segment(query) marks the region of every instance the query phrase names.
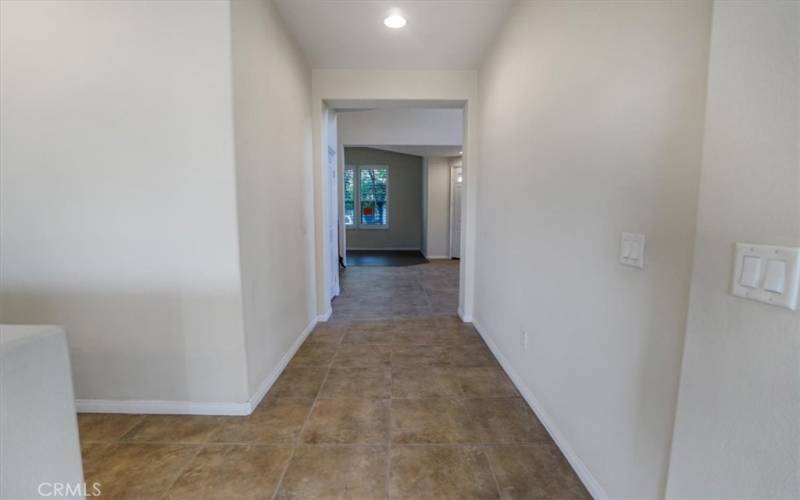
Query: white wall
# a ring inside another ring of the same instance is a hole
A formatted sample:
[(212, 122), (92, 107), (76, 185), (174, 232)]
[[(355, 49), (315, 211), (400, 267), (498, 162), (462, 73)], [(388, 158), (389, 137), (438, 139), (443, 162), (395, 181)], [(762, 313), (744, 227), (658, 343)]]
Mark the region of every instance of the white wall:
[(800, 313), (732, 297), (728, 291), (731, 278), (733, 246), (737, 241), (800, 247), (800, 18), (800, 5), (796, 2), (717, 2), (714, 6), (702, 181), (687, 333), (668, 489), (670, 498), (800, 498)]
[(235, 2), (231, 3), (233, 38), (234, 113), (242, 276), (249, 390), (252, 395), (281, 368), (281, 362), (316, 316), (315, 303), (313, 244), (314, 234), (311, 147), (310, 72), (299, 51), (285, 30), (271, 1)]
[(347, 146), (401, 145), (438, 145), (461, 146), (463, 138), (463, 110), (458, 108), (451, 109), (397, 108), (380, 108), (363, 111), (351, 111), (340, 113), (339, 124), (343, 144)]
[(425, 243), (424, 252), (427, 258), (449, 258), (450, 191), (450, 165), (447, 157), (428, 157), (427, 162), (427, 171), (425, 177), (427, 185), (424, 204), (426, 205), (424, 230), (425, 234)]
[[(84, 483), (78, 427), (67, 342), (63, 328), (52, 326), (10, 326), (0, 324), (0, 435), (0, 499), (28, 499), (52, 496), (53, 483), (77, 485)], [(65, 494), (58, 497), (76, 500), (86, 500), (83, 494)], [(96, 492), (91, 482), (87, 486), (90, 492)]]
[[(708, 2), (572, 2), (530, 1), (519, 2), (480, 72), (480, 169), (478, 177), (478, 227), (474, 322), (493, 343), (529, 398), (534, 401), (595, 494), (621, 498), (656, 498), (664, 495), (688, 299), (701, 154), (706, 71), (711, 8)], [(619, 238), (623, 230), (647, 234), (646, 266), (643, 271), (618, 264)], [(523, 328), (529, 335), (528, 350), (520, 348)]]
[[(331, 282), (331, 292), (333, 296), (338, 296), (340, 292), (339, 279), (339, 259), (343, 254), (340, 250), (342, 243), (346, 243), (346, 237), (341, 236), (340, 209), (343, 209), (343, 162), (340, 156), (344, 154), (338, 131), (338, 114), (332, 111), (327, 118), (328, 161), (331, 183), (328, 187), (330, 193), (328, 217), (327, 225), (330, 239), (329, 260), (330, 265), (329, 270)], [(309, 84), (307, 89), (309, 114), (310, 114), (310, 69), (309, 71)], [(311, 167), (309, 171), (311, 175), (308, 186), (313, 186), (313, 165), (308, 165)], [(313, 209), (311, 221), (313, 225)]]
[(428, 219), (428, 189), (429, 163), (430, 157), (426, 156), (423, 156), (422, 161), (422, 199), (421, 208), (422, 212), (421, 239), (421, 252), (425, 255), (427, 255), (427, 241)]
[(200, 2), (188, 8), (183, 1), (139, 2), (76, 1), (2, 2), (0, 87), (1, 155), (0, 215), (2, 320), (8, 323), (52, 323), (65, 325), (71, 350), (76, 397), (94, 399), (217, 402), (246, 401), (248, 394), (245, 363), (233, 155), (230, 16), (227, 2)]

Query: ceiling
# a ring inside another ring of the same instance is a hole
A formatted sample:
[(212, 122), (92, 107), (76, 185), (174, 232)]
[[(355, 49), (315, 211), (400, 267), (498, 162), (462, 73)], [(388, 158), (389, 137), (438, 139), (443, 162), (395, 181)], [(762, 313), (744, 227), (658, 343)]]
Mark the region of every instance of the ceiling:
[[(374, 0), (273, 0), (278, 10), (305, 54), (312, 67), (324, 69), (477, 69), (485, 52), (505, 19), (514, 0), (406, 0), (396, 1)], [(408, 19), (407, 27), (400, 29), (389, 29), (383, 25), (383, 18), (396, 11)]]
[(408, 146), (398, 145), (370, 145), (371, 148), (400, 153), (426, 157), (434, 156), (445, 157), (457, 157), (462, 155), (461, 146), (428, 146), (422, 145), (418, 146), (406, 145)]

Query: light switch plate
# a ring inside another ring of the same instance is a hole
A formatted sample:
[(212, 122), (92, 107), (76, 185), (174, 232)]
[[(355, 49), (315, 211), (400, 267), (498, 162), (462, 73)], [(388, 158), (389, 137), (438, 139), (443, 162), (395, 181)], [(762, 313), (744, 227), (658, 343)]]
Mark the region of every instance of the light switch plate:
[[(794, 310), (797, 309), (800, 286), (800, 248), (737, 243), (731, 289), (731, 293), (736, 296)], [(782, 290), (782, 294), (771, 290)], [(782, 276), (775, 275), (782, 272)], [(759, 264), (753, 267), (754, 262)]]
[(621, 264), (643, 269), (644, 265), (645, 239), (645, 234), (629, 233), (622, 233), (620, 245), (620, 255), (619, 259)]

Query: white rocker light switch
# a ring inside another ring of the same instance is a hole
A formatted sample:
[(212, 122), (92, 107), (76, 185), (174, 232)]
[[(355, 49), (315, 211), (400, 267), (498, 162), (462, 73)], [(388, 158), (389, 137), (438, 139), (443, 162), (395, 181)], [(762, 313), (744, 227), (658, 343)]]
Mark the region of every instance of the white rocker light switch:
[(744, 256), (743, 260), (741, 276), (739, 282), (741, 285), (751, 288), (756, 288), (759, 282), (761, 265), (761, 260), (759, 257), (749, 256)]
[(764, 285), (764, 289), (770, 292), (778, 294), (783, 294), (785, 290), (786, 270), (786, 262), (779, 260), (768, 260), (766, 274)]
[(736, 248), (736, 253), (731, 293), (736, 296), (785, 308), (796, 311), (800, 289), (800, 248), (784, 247), (737, 243)]
[(644, 268), (644, 260), (645, 238), (645, 234), (627, 233), (622, 233), (620, 245), (620, 254), (619, 261), (624, 265), (635, 267), (642, 269)]

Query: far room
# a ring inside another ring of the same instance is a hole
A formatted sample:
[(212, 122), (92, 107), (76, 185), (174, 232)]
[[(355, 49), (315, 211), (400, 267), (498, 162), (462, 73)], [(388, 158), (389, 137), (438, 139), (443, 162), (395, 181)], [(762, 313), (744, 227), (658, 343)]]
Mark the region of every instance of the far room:
[[(372, 318), (383, 313), (387, 319), (422, 316), (431, 314), (456, 315), (458, 307), (463, 171), (464, 111), (456, 104), (446, 107), (412, 107), (382, 103), (370, 109), (331, 108), (337, 118), (329, 121), (329, 169), (336, 163), (340, 181), (337, 186), (338, 209), (339, 295), (333, 302), (334, 320), (339, 313), (351, 319)], [(367, 301), (372, 307), (358, 307)], [(334, 160), (338, 153), (342, 160)]]

